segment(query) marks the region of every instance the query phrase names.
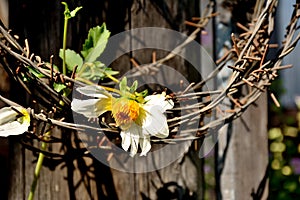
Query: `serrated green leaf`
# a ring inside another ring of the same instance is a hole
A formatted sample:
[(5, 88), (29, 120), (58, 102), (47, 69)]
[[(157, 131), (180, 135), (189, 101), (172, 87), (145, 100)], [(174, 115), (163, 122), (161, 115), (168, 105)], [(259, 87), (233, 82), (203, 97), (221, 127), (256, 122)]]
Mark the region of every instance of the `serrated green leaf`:
[[(81, 56), (74, 51), (69, 49), (68, 48), (65, 52), (66, 56), (65, 59), (67, 60), (65, 60), (68, 70), (73, 71), (74, 67), (77, 66), (78, 66), (78, 70), (80, 70), (80, 68), (81, 68), (83, 64), (83, 60)], [(59, 57), (63, 59), (63, 50), (61, 49), (60, 48)]]
[(82, 49), (81, 53), (84, 58), (85, 62), (93, 62), (101, 55), (105, 48), (108, 41), (108, 39), (110, 35), (110, 31), (107, 30), (106, 27), (105, 23), (102, 23), (104, 24), (100, 27), (101, 26), (97, 26), (89, 30), (88, 36), (83, 46), (83, 51)]

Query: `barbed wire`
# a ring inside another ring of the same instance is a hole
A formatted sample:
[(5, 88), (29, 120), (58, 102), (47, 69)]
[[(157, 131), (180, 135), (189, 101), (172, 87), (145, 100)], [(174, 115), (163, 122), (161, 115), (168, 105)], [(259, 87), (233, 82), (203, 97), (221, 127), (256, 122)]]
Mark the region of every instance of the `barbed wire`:
[[(217, 129), (227, 123), (231, 122), (242, 115), (247, 108), (254, 103), (264, 93), (268, 92), (268, 88), (278, 75), (279, 71), (291, 67), (291, 65), (282, 66), (282, 61), (285, 56), (292, 52), (300, 38), (300, 34), (297, 28), (300, 14), (299, 4), (295, 5), (289, 24), (286, 29), (285, 39), (277, 50), (277, 55), (268, 60), (267, 55), (270, 49), (278, 46), (270, 43), (270, 39), (274, 29), (274, 20), (278, 0), (269, 0), (265, 1), (257, 1), (252, 19), (248, 26), (236, 24), (244, 32), (238, 35), (232, 34), (231, 37), (233, 46), (216, 62), (217, 66), (208, 76), (196, 83), (190, 85), (182, 91), (176, 92), (173, 102), (181, 102), (187, 99), (197, 99), (197, 103), (180, 108), (176, 107), (167, 112), (170, 114), (179, 110), (188, 110), (188, 113), (180, 116), (175, 115), (167, 120), (172, 133), (176, 133), (177, 127), (183, 124), (196, 124), (196, 128), (183, 130), (180, 136), (172, 135), (168, 138), (162, 139), (152, 139), (153, 142), (159, 142), (172, 143), (184, 140), (194, 140), (205, 137), (210, 129)], [(39, 122), (62, 128), (84, 132), (89, 129), (98, 132), (118, 133), (119, 129), (112, 124), (106, 125), (106, 128), (96, 127), (65, 121), (65, 115), (71, 113), (69, 98), (62, 95), (53, 89), (53, 82), (60, 83), (71, 89), (75, 85), (83, 86), (86, 84), (76, 80), (76, 67), (71, 76), (64, 75), (53, 67), (52, 57), (48, 63), (31, 53), (26, 39), (24, 48), (10, 32), (1, 24), (0, 29), (0, 62), (12, 78), (18, 82), (28, 93), (38, 99), (37, 104), (41, 104), (45, 110), (40, 109), (36, 114), (35, 108), (28, 108), (32, 118)], [(210, 2), (207, 6), (202, 16), (198, 18), (198, 23), (186, 21), (187, 25), (195, 27), (194, 31), (180, 44), (171, 52), (163, 58), (151, 63), (135, 68), (132, 77), (156, 73), (163, 63), (172, 59), (180, 52), (204, 30), (210, 19), (218, 14), (213, 12), (214, 3)], [(211, 91), (192, 92), (201, 89), (209, 81), (215, 79), (220, 71), (227, 66), (232, 70), (231, 76), (224, 88)], [(27, 136), (47, 142), (64, 142), (62, 140), (53, 136), (44, 140), (43, 137), (35, 137), (40, 134), (29, 132)], [(213, 113), (218, 113), (218, 117), (206, 123), (199, 123), (199, 119)], [(28, 65), (41, 74), (42, 78), (37, 77), (29, 70)], [(0, 99), (9, 105), (17, 104), (1, 96)], [(232, 109), (221, 105), (225, 102), (233, 103)], [(270, 93), (271, 98), (279, 106), (275, 95)], [(22, 78), (25, 74), (31, 81), (26, 81)], [(34, 84), (34, 88), (29, 86)]]

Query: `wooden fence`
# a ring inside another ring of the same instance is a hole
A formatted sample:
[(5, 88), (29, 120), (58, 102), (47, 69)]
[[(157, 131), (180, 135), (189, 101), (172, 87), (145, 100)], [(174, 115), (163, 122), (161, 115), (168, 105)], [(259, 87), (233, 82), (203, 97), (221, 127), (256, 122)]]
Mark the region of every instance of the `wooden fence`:
[[(50, 149), (65, 156), (53, 158), (46, 158), (39, 180), (35, 199), (171, 199), (173, 194), (178, 199), (204, 199), (205, 191), (205, 179), (204, 166), (205, 158), (199, 158), (197, 143), (193, 143), (184, 156), (164, 168), (145, 173), (127, 173), (108, 167), (91, 156), (76, 156), (79, 152), (78, 136), (75, 132), (57, 130), (56, 136), (64, 137), (66, 141), (65, 145), (57, 144), (50, 145)], [(255, 105), (249, 108), (241, 118), (229, 125), (229, 129), (221, 133), (216, 156), (216, 190), (218, 199), (258, 199), (263, 196), (264, 200), (267, 195), (267, 165), (268, 161), (267, 136), (267, 100), (264, 94)], [(188, 34), (195, 28), (185, 25), (184, 21), (196, 16), (200, 16), (208, 2), (204, 1), (190, 1), (186, 0), (178, 1), (165, 0), (145, 1), (141, 0), (125, 1), (68, 1), (70, 7), (83, 6), (77, 18), (71, 20), (69, 30), (68, 44), (75, 50), (79, 50), (90, 28), (105, 21), (112, 35), (135, 28), (148, 27), (164, 27)], [(57, 54), (61, 46), (63, 14), (63, 6), (57, 1), (37, 2), (10, 0), (9, 27), (23, 39), (27, 37), (32, 51), (46, 60), (53, 54)], [(23, 140), (21, 136), (10, 139), (9, 169), (10, 173), (8, 199), (26, 199), (29, 192), (37, 157), (37, 153), (20, 144)], [(141, 64), (151, 62), (153, 50), (132, 52), (111, 66), (123, 73), (134, 67), (129, 58), (134, 58)], [(179, 71), (186, 77), (190, 77), (191, 81), (197, 81), (201, 77), (194, 74), (182, 58), (176, 58), (167, 64)], [(20, 95), (27, 96), (19, 87), (13, 86), (17, 93), (11, 90), (11, 98), (17, 101), (32, 105), (30, 97), (20, 99)], [(209, 45), (213, 46), (214, 35), (212, 25), (208, 34), (213, 37), (208, 39)], [(157, 51), (157, 56), (162, 57), (167, 52)], [(157, 43), (171, 41), (158, 38)], [(53, 61), (60, 63), (57, 55)], [(165, 156), (172, 156), (173, 152), (169, 152)], [(199, 57), (199, 52), (195, 52), (195, 57)], [(199, 36), (196, 41), (202, 41)], [(174, 82), (172, 77), (167, 78)], [(165, 157), (161, 157), (162, 162)]]

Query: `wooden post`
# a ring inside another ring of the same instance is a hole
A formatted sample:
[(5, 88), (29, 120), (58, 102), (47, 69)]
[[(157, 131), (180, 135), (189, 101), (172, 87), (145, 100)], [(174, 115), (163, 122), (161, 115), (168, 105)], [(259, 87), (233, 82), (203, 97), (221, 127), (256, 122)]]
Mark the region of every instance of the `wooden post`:
[(226, 131), (221, 132), (219, 138), (219, 153), (218, 164), (220, 176), (220, 199), (228, 200), (249, 199), (267, 199), (268, 193), (268, 174), (267, 170), (268, 164), (268, 146), (267, 123), (267, 99), (266, 95), (262, 95), (256, 103), (257, 104), (251, 106), (241, 117), (233, 122)]
[(0, 3), (0, 19), (3, 23), (4, 25), (8, 26), (8, 10), (9, 12), (8, 5), (8, 0), (1, 0)]
[[(268, 174), (267, 170), (268, 164), (268, 146), (267, 123), (268, 119), (267, 100), (266, 94), (262, 94), (260, 98), (243, 113), (243, 115), (231, 123), (226, 125), (219, 131), (218, 146), (216, 165), (216, 182), (217, 200), (259, 199), (267, 199), (268, 195)], [(221, 6), (222, 2), (224, 7), (218, 7), (221, 17), (218, 21), (224, 23), (223, 27), (218, 29), (219, 33), (218, 38), (221, 42), (219, 45), (223, 46), (226, 41), (230, 43), (230, 34), (236, 30), (236, 22), (247, 25), (247, 15), (251, 17), (251, 7), (254, 7), (255, 1), (251, 2), (247, 2), (247, 6), (244, 1), (230, 1), (224, 0), (219, 2)], [(220, 51), (220, 47), (216, 50)]]

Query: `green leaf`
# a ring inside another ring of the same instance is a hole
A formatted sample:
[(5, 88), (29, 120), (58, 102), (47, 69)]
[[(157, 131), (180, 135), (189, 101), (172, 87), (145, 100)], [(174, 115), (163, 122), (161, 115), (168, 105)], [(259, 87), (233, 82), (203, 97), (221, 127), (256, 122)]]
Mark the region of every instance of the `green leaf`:
[[(78, 66), (78, 70), (80, 70), (80, 68), (81, 68), (83, 64), (83, 60), (81, 56), (74, 51), (69, 49), (68, 48), (65, 52), (66, 56), (65, 59), (67, 60), (65, 60), (68, 70), (73, 71), (74, 67), (77, 66)], [(63, 60), (63, 51), (64, 50), (60, 49), (59, 55)]]
[(119, 74), (119, 72), (117, 71), (115, 71), (110, 68), (105, 68), (104, 70), (106, 74), (113, 76)]
[(70, 12), (70, 16), (73, 17), (75, 17), (76, 13), (83, 7), (81, 5), (80, 7), (76, 7), (73, 11)]
[(78, 70), (77, 76), (88, 80), (91, 80), (98, 75), (97, 70), (97, 69), (94, 63), (85, 63), (79, 71)]
[(139, 93), (140, 92), (134, 92), (134, 93), (136, 97), (136, 99), (134, 99), (140, 103), (145, 103), (145, 101), (144, 97), (147, 96), (148, 92), (148, 91), (146, 88), (145, 90)]
[[(53, 69), (56, 69), (54, 70), (59, 71), (59, 67), (57, 65), (53, 64)], [(52, 64), (48, 63), (50, 67), (50, 65)]]
[(126, 92), (127, 90), (127, 78), (125, 77), (120, 81), (119, 86), (121, 92)]
[(28, 69), (30, 73), (32, 73), (35, 77), (39, 78), (43, 78), (46, 76), (31, 66), (27, 66)]
[(101, 79), (101, 80), (107, 77), (107, 74), (112, 75), (118, 74), (120, 72), (114, 71), (110, 68), (104, 67), (106, 66), (102, 63), (98, 61), (97, 62), (91, 63), (84, 63), (84, 64), (78, 72), (77, 70), (77, 77), (80, 77), (89, 80), (97, 80)]
[(143, 91), (138, 93), (139, 92), (135, 92), (136, 97), (137, 96), (141, 96), (144, 97), (148, 95), (148, 90), (146, 89), (144, 90)]
[(68, 5), (66, 2), (61, 2), (65, 7), (64, 15), (66, 19), (69, 19), (75, 16), (76, 14), (82, 7), (77, 7), (72, 11), (69, 10)]
[(67, 88), (66, 85), (58, 83), (53, 83), (53, 87), (55, 91), (59, 93), (60, 92), (66, 88)]
[(103, 64), (103, 63), (99, 61), (96, 61), (92, 63), (98, 68), (100, 68), (104, 69), (105, 68), (105, 64)]
[(108, 41), (108, 39), (110, 35), (110, 30), (109, 32), (106, 28), (106, 26), (104, 22), (103, 25), (101, 27), (99, 26), (94, 27), (89, 30), (88, 36), (83, 46), (83, 51), (82, 49), (81, 53), (85, 60), (85, 62), (93, 62), (101, 55), (105, 48)]
[(135, 80), (130, 88), (130, 93), (131, 93), (135, 92), (138, 86), (138, 84), (137, 80)]
[(66, 87), (67, 88), (63, 89), (63, 95), (67, 97), (67, 95), (68, 97), (70, 93), (71, 95), (72, 90), (71, 89)]

